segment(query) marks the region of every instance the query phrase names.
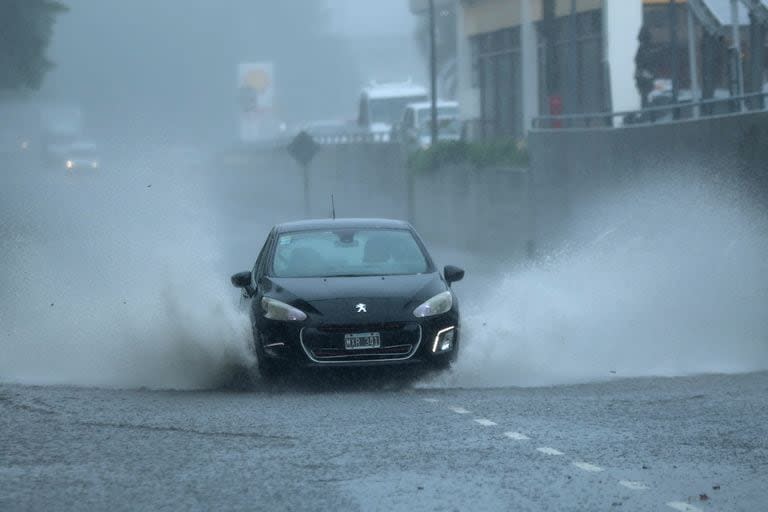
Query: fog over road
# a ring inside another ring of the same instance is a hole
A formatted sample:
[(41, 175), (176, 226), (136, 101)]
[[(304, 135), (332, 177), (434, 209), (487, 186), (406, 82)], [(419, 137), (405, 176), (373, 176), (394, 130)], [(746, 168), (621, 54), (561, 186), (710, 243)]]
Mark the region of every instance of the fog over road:
[[(425, 376), (371, 373), (310, 373), (270, 387), (241, 370), (254, 362), (247, 350), (249, 330), (228, 275), (250, 267), (271, 224), (300, 216), (302, 203), (292, 170), (261, 165), (235, 170), (199, 148), (106, 148), (102, 170), (72, 175), (24, 161), (5, 162), (0, 191), (0, 320), (0, 510), (160, 509), (305, 510), (759, 510), (768, 499), (764, 483), (768, 468), (768, 349), (766, 345), (765, 233), (758, 221), (746, 224), (739, 209), (720, 208), (714, 199), (701, 209), (661, 220), (652, 246), (634, 234), (627, 242), (614, 238), (531, 265), (507, 261), (503, 255), (465, 254), (444, 243), (434, 249), (439, 264), (455, 263), (467, 267), (467, 279), (456, 285), (464, 316), (464, 343), (458, 366), (446, 375)], [(718, 230), (687, 230), (690, 217), (744, 230), (726, 230), (729, 242), (721, 245)], [(660, 202), (647, 210), (659, 216), (668, 212)], [(684, 246), (703, 249), (681, 260)]]

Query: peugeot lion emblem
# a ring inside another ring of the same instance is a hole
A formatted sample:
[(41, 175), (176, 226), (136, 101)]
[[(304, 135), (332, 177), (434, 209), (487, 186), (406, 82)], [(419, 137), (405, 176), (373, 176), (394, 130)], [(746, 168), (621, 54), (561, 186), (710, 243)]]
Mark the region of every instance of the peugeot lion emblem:
[(357, 313), (367, 313), (367, 308), (366, 304), (362, 303), (360, 303), (356, 305)]

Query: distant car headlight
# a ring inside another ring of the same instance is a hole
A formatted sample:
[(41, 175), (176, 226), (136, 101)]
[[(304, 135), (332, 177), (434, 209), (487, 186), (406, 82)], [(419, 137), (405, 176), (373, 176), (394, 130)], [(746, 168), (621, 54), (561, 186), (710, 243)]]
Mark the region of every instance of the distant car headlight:
[(72, 160), (67, 160), (66, 164), (66, 168), (68, 169), (72, 169), (74, 165), (74, 164)]
[(261, 303), (262, 308), (265, 314), (265, 318), (273, 320), (284, 321), (304, 321), (308, 316), (300, 310), (282, 302), (267, 297), (263, 297)]
[(414, 316), (421, 318), (433, 316), (445, 313), (451, 310), (453, 303), (452, 293), (449, 291), (445, 291), (431, 298), (416, 308), (413, 312)]
[(93, 161), (92, 164), (92, 168), (96, 169), (99, 168), (99, 162), (97, 161)]

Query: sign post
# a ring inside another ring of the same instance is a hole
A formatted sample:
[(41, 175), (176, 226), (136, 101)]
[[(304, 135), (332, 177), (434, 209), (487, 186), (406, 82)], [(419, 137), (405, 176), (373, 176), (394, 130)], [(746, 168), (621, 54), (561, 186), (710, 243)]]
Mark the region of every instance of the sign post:
[(303, 176), (304, 202), (304, 215), (307, 219), (310, 215), (309, 165), (317, 153), (321, 148), (306, 131), (302, 131), (294, 138), (287, 148), (289, 153), (302, 168)]

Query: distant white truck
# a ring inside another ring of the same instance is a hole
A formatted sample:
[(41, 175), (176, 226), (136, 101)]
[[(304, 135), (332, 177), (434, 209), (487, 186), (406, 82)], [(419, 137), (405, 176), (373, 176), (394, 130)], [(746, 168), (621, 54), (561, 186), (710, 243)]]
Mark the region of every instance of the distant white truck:
[(426, 102), (429, 96), (426, 88), (409, 82), (404, 83), (373, 83), (362, 91), (359, 103), (358, 116), (358, 125), (365, 135), (369, 136), (376, 142), (390, 142), (392, 127), (400, 121), (407, 105), (420, 102)]
[[(431, 144), (431, 133), (432, 119), (431, 102), (420, 102), (407, 105), (403, 113), (402, 118), (393, 128), (392, 135), (394, 141), (398, 142), (409, 152), (419, 149), (427, 149)], [(461, 140), (461, 122), (459, 116), (459, 105), (457, 101), (441, 101), (436, 102), (437, 112), (438, 141), (456, 141)]]

